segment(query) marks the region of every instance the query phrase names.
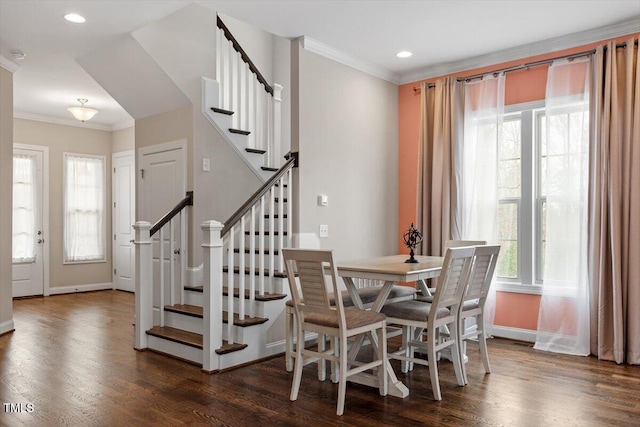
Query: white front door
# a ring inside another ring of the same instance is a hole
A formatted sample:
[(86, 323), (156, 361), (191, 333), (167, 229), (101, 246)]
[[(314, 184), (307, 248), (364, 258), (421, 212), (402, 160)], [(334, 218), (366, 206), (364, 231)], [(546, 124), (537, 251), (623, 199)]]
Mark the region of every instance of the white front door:
[[(149, 221), (152, 225), (175, 207), (186, 196), (185, 156), (186, 148), (183, 143), (168, 143), (140, 149), (139, 159), (141, 183), (141, 193), (140, 220)], [(152, 236), (153, 246), (154, 307), (159, 307), (160, 302), (159, 281), (161, 264), (164, 278), (164, 304), (167, 305), (179, 297), (181, 290), (175, 287), (172, 295), (170, 289), (172, 267), (174, 272), (173, 278), (175, 283), (179, 283), (180, 272), (179, 268), (180, 252), (178, 234), (181, 228), (179, 215), (174, 218), (173, 233), (169, 232), (169, 224), (162, 233), (163, 252), (162, 263), (160, 257), (160, 231)], [(170, 261), (172, 244), (175, 251), (172, 266)]]
[(44, 294), (44, 269), (46, 260), (44, 259), (45, 233), (43, 222), (43, 210), (45, 206), (43, 202), (43, 170), (46, 147), (30, 149), (22, 148), (14, 148), (13, 157), (13, 208), (12, 275), (13, 297), (20, 297)]
[(131, 292), (135, 292), (135, 246), (133, 245), (134, 233), (132, 226), (135, 221), (135, 164), (134, 151), (112, 154), (113, 177), (112, 184), (113, 213), (112, 217), (113, 241), (113, 283), (115, 289)]

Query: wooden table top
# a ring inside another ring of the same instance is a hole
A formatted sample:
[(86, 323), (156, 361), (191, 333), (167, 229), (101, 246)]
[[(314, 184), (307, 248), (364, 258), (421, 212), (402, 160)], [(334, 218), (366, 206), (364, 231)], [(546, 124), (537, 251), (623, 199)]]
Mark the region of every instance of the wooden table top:
[(400, 281), (414, 281), (438, 276), (442, 267), (444, 257), (422, 256), (415, 256), (419, 263), (404, 263), (410, 255), (395, 255), (342, 262), (338, 262), (337, 268), (339, 276)]

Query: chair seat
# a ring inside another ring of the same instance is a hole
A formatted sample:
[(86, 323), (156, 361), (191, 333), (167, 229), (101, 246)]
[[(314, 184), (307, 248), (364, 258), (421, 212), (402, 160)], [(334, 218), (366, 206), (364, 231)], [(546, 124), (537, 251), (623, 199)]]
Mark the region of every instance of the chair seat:
[[(380, 313), (353, 308), (345, 308), (345, 317), (347, 329), (354, 329), (386, 320), (386, 315)], [(337, 318), (335, 316), (331, 316), (314, 313), (310, 313), (305, 316), (305, 323), (311, 323), (317, 325), (335, 328), (339, 327)]]
[[(382, 311), (387, 317), (392, 318), (403, 319), (420, 322), (427, 322), (428, 320), (432, 305), (418, 300), (407, 300), (384, 305)], [(436, 314), (436, 318), (439, 319), (450, 315), (450, 310), (447, 308), (440, 308)]]
[[(410, 297), (416, 294), (417, 290), (413, 287), (398, 285), (393, 285), (387, 300), (392, 300), (397, 298)], [(375, 286), (373, 287), (368, 287), (358, 288), (357, 291), (364, 305), (371, 304), (375, 301), (380, 290), (380, 287)], [(344, 307), (353, 307), (353, 303), (347, 291), (341, 291)], [(288, 300), (285, 304), (289, 307), (293, 307), (293, 300)], [(332, 294), (330, 300), (331, 305), (336, 305)]]

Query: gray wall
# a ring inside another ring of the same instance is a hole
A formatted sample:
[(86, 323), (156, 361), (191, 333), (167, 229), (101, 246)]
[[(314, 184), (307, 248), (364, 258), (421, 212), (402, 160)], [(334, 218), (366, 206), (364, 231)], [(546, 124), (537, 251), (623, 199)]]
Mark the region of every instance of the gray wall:
[[(298, 229), (301, 245), (310, 247), (321, 223), (329, 225), (329, 237), (319, 239), (320, 248), (333, 249), (336, 259), (348, 259), (397, 254), (398, 148), (398, 86), (305, 50), (296, 42), (292, 47), (292, 74), (294, 93), (298, 98), (294, 106), (294, 132), (291, 144), (299, 149), (300, 163), (297, 191), (299, 216)], [(317, 206), (317, 196), (324, 193), (329, 199), (329, 206)]]

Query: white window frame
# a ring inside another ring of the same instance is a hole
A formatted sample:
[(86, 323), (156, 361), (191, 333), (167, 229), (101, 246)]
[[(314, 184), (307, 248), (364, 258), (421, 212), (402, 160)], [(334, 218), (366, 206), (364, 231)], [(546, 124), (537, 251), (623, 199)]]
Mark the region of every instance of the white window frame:
[[(497, 291), (538, 295), (542, 294), (542, 280), (536, 280), (537, 268), (537, 259), (539, 255), (539, 249), (536, 244), (535, 238), (538, 232), (539, 215), (536, 210), (534, 197), (537, 193), (538, 173), (538, 164), (537, 157), (539, 152), (538, 141), (534, 132), (537, 114), (545, 108), (544, 100), (505, 106), (505, 116), (519, 114), (521, 123), (521, 192), (518, 207), (518, 279), (513, 279), (497, 277), (496, 286)], [(502, 199), (507, 202), (512, 199)]]
[[(106, 156), (90, 154), (70, 152), (63, 152), (63, 204), (62, 208), (63, 222), (63, 265), (103, 263), (107, 263), (107, 242), (108, 238), (106, 221), (107, 221), (107, 186), (106, 176), (107, 166)], [(92, 159), (98, 159), (102, 161), (103, 167), (103, 182), (104, 186), (103, 191), (102, 232), (104, 237), (102, 242), (103, 246), (102, 251), (103, 257), (99, 259), (77, 260), (67, 260), (66, 251), (66, 242), (65, 237), (67, 224), (66, 220), (67, 192), (66, 184), (67, 180), (67, 159), (69, 156), (82, 157)]]

